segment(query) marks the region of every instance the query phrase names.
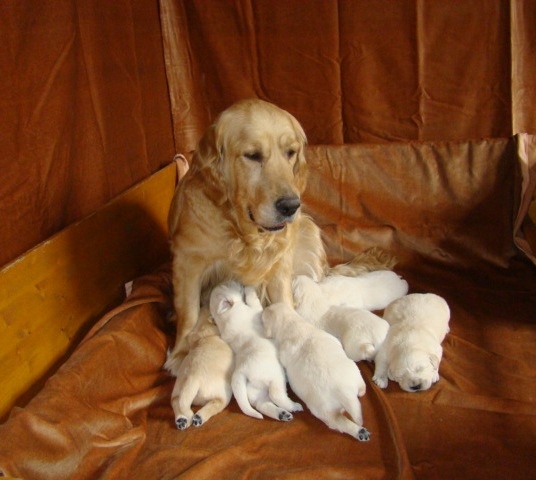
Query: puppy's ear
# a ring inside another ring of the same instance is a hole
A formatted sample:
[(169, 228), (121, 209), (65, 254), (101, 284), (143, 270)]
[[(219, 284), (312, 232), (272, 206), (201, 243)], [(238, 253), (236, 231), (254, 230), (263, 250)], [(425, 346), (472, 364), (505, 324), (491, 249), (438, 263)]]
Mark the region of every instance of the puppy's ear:
[(233, 307), (234, 303), (231, 299), (223, 297), (224, 298), (221, 298), (218, 304), (217, 310), (217, 314), (221, 314), (229, 310)]
[(429, 358), (434, 370), (438, 370), (439, 368), (439, 363), (440, 363), (439, 359), (436, 355), (432, 354), (430, 354)]
[(265, 309), (262, 314), (262, 320), (264, 327), (264, 331), (266, 338), (272, 338), (273, 336), (271, 317), (272, 313), (269, 309)]

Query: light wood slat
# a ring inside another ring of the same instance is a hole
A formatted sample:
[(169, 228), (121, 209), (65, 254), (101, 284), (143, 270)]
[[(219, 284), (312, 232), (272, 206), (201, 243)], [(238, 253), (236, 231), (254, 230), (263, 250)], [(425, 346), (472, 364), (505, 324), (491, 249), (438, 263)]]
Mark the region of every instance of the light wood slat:
[(52, 371), (56, 368), (94, 322), (107, 310), (121, 301), (124, 296), (124, 283), (170, 259), (167, 238), (167, 214), (176, 183), (176, 166), (171, 164), (119, 196), (94, 214), (71, 226), (36, 247), (0, 270), (0, 383), (2, 387), (0, 398), (0, 418), (4, 416), (15, 403), (23, 403)]

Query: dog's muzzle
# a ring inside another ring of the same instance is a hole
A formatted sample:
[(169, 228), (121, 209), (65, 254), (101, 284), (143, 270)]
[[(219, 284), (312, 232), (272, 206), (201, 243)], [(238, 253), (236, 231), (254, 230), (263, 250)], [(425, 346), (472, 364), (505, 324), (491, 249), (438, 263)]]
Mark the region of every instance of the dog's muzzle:
[(270, 225), (263, 225), (258, 223), (250, 208), (248, 212), (250, 220), (257, 224), (262, 230), (269, 232), (276, 232), (282, 230), (286, 225), (294, 220), (294, 217), (301, 205), (300, 198), (296, 195), (290, 195), (281, 197), (275, 201), (274, 206), (275, 212), (277, 215), (277, 223)]

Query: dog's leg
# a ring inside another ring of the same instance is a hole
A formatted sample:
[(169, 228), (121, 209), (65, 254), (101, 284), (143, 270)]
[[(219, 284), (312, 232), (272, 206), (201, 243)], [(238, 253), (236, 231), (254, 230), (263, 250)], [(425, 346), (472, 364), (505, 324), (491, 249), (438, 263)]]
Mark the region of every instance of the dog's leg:
[(184, 358), (189, 349), (186, 338), (198, 320), (200, 307), (201, 277), (202, 273), (193, 262), (188, 263), (192, 267), (190, 271), (184, 271), (184, 259), (175, 257), (173, 265), (174, 305), (177, 317), (177, 329), (175, 345), (172, 352), (172, 356), (179, 358)]
[(330, 275), (342, 275), (352, 277), (368, 272), (380, 270), (391, 270), (396, 265), (397, 261), (395, 256), (379, 247), (373, 247), (357, 255), (350, 261), (348, 263), (332, 266), (329, 272)]
[(370, 432), (364, 427), (353, 422), (338, 411), (334, 411), (327, 415), (326, 419), (323, 419), (327, 426), (333, 429), (349, 435), (360, 441), (370, 441)]
[(249, 399), (247, 382), (247, 378), (241, 373), (235, 371), (233, 374), (231, 384), (233, 393), (238, 404), (243, 413), (254, 418), (262, 419), (264, 417), (251, 406)]
[(171, 401), (175, 416), (175, 422), (178, 429), (183, 430), (189, 427), (194, 413), (191, 408), (194, 399), (197, 394), (199, 386), (197, 381), (193, 381), (192, 377), (188, 377), (184, 380), (183, 378), (177, 378), (172, 394)]
[(293, 414), (283, 408), (281, 408), (272, 402), (268, 397), (267, 392), (261, 394), (255, 403), (255, 407), (261, 412), (265, 415), (276, 420), (283, 421), (289, 421), (293, 419)]
[(278, 382), (272, 381), (269, 387), (269, 398), (278, 406), (290, 412), (304, 411), (301, 404), (297, 402), (293, 402), (288, 396), (285, 385)]
[(373, 377), (373, 381), (381, 388), (386, 388), (388, 384), (388, 359), (386, 356), (386, 350), (380, 347), (380, 349), (377, 354), (375, 358), (375, 369)]
[(192, 425), (197, 427), (205, 423), (212, 417), (223, 411), (226, 406), (228, 405), (230, 398), (218, 397), (220, 398), (215, 398), (209, 401), (201, 408), (195, 414), (192, 419)]
[(294, 302), (292, 290), (292, 281), (291, 283), (292, 274), (291, 270), (286, 266), (280, 265), (278, 270), (268, 283), (267, 288), (267, 292), (270, 303), (283, 303), (293, 308), (294, 308)]

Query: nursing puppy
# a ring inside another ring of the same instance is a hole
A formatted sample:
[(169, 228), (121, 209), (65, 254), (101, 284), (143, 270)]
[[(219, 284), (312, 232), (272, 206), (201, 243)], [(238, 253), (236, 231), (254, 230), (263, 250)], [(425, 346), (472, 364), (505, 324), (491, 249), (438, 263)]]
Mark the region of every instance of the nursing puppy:
[(388, 378), (398, 383), (402, 389), (408, 392), (415, 392), (429, 389), (431, 385), (439, 380), (438, 368), (442, 357), (442, 350), (441, 343), (449, 330), (450, 311), (447, 302), (439, 296), (434, 294), (411, 294), (396, 300), (385, 309), (384, 318), (389, 322), (390, 326), (387, 336), (375, 358), (375, 372), (372, 380), (383, 389), (387, 386)]
[[(293, 281), (293, 289), (296, 305), (296, 311), (306, 320), (329, 333), (339, 339), (347, 356), (354, 361), (367, 360), (372, 360), (386, 336), (389, 326), (385, 320), (365, 309), (331, 304), (333, 300), (325, 295), (320, 284), (305, 276), (297, 276)], [(374, 301), (375, 305), (380, 305), (380, 295), (386, 301), (407, 290), (407, 283), (392, 272), (374, 272), (384, 274), (386, 289), (382, 293), (373, 292), (377, 287), (377, 276), (372, 280), (373, 286), (370, 296), (375, 297)], [(364, 303), (361, 299), (367, 297), (366, 282), (361, 282), (362, 286), (357, 301)], [(345, 277), (347, 286), (352, 284), (352, 279)]]
[(386, 337), (389, 329), (389, 324), (383, 319), (377, 315), (367, 310), (360, 309), (342, 306), (334, 306), (329, 309), (320, 320), (319, 327), (339, 339), (347, 356), (352, 360), (356, 362), (363, 360), (373, 360)]
[(294, 418), (290, 412), (301, 411), (303, 407), (289, 398), (286, 391), (286, 379), (284, 371), (277, 357), (277, 352), (273, 343), (263, 336), (261, 319), (262, 307), (255, 290), (250, 287), (244, 288), (236, 282), (229, 282), (215, 287), (210, 296), (210, 310), (224, 340), (229, 344), (235, 355), (235, 365), (231, 381), (232, 391), (243, 413), (252, 417), (262, 419), (264, 414), (277, 420), (288, 421)]
[(328, 275), (318, 283), (325, 297), (328, 298), (331, 305), (341, 305), (363, 309), (371, 311), (384, 309), (390, 302), (407, 294), (408, 290), (408, 286), (407, 282), (394, 272), (386, 270), (379, 270), (377, 271), (367, 272), (357, 276), (352, 277), (340, 275)]
[[(177, 378), (172, 394), (171, 401), (175, 416), (177, 429), (184, 430), (191, 425), (199, 426), (224, 409), (229, 403), (232, 397), (231, 382), (231, 377), (233, 366), (233, 354), (231, 348), (220, 338), (218, 328), (211, 320), (208, 308), (203, 308), (200, 313), (200, 319), (196, 326), (187, 337), (190, 349), (188, 354), (182, 362), (170, 352), (164, 367)], [(194, 415), (191, 405), (201, 405), (200, 409)]]
[(304, 320), (291, 308), (279, 302), (268, 307), (262, 312), (262, 319), (267, 337), (273, 338), (278, 349), (280, 361), (286, 370), (289, 383), (292, 389), (305, 403), (313, 414), (331, 428), (350, 435), (361, 441), (368, 441), (371, 435), (363, 425), (361, 407), (358, 397), (365, 394), (366, 386), (356, 364), (346, 356), (339, 341), (331, 335), (317, 328)]

